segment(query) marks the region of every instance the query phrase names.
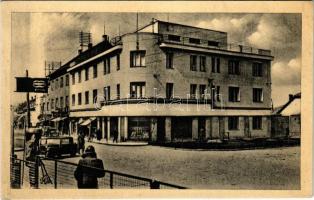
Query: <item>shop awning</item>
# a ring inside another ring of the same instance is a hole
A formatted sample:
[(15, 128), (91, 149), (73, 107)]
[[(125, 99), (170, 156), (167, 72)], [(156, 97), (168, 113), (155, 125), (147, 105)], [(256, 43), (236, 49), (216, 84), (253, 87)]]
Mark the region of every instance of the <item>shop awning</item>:
[(94, 117), (90, 118), (86, 120), (79, 125), (83, 126), (86, 126), (90, 124), (90, 123), (96, 119), (97, 118)]

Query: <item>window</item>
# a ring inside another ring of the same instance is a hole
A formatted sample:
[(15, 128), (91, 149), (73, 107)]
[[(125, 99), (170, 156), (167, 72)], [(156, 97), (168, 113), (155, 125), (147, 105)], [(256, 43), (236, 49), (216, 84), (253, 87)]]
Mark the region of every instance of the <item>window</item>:
[(253, 125), (252, 123), (252, 128), (256, 130), (257, 129), (262, 129), (262, 117), (260, 116), (253, 116), (252, 121)]
[(142, 51), (144, 50), (140, 51), (131, 51), (130, 54), (130, 61), (131, 67), (145, 67), (145, 57), (146, 51)]
[(240, 94), (239, 87), (229, 87), (229, 101), (232, 102), (240, 102)]
[(235, 116), (229, 116), (228, 119), (228, 129), (231, 130), (238, 130), (239, 128), (238, 129), (239, 123), (239, 117)]
[(66, 78), (66, 86), (69, 86), (69, 75), (67, 73)]
[(120, 69), (120, 54), (117, 54), (116, 57), (117, 67), (117, 71), (121, 70)]
[(106, 86), (108, 87), (104, 87), (104, 96), (105, 100), (109, 101), (110, 99), (110, 86)]
[(215, 73), (220, 73), (220, 58), (212, 57), (212, 64), (211, 62), (212, 66), (212, 72)]
[(89, 104), (89, 91), (85, 91), (85, 104)]
[(117, 84), (116, 88), (117, 90), (117, 99), (120, 99), (120, 84)]
[(78, 83), (81, 83), (81, 71), (82, 70), (78, 71)]
[(64, 104), (63, 99), (63, 97), (60, 97), (60, 108), (63, 108)]
[(167, 52), (166, 55), (166, 68), (169, 69), (173, 69), (173, 53)]
[(262, 63), (253, 63), (252, 66), (252, 75), (256, 77), (262, 77), (263, 75), (263, 68)]
[(208, 41), (208, 46), (214, 46), (218, 47), (219, 46), (219, 42), (215, 41)]
[(253, 102), (263, 102), (263, 92), (262, 88), (253, 88)]
[(215, 89), (216, 87), (216, 101), (219, 102), (220, 102), (220, 95), (221, 97), (220, 90), (220, 86), (216, 86)]
[(64, 87), (63, 86), (63, 82), (64, 80), (62, 76), (60, 79), (60, 88)]
[(72, 76), (72, 85), (76, 84), (75, 83), (75, 73), (73, 73)]
[(55, 103), (55, 107), (56, 109), (59, 108), (59, 103), (58, 98), (56, 98)]
[(192, 71), (196, 71), (197, 69), (196, 70), (197, 62), (197, 56), (193, 55), (191, 55), (190, 58), (190, 70)]
[(239, 61), (233, 60), (229, 60), (228, 65), (228, 70), (229, 74), (232, 74), (239, 75), (240, 73), (239, 65)]
[(51, 109), (54, 109), (54, 99), (51, 99)]
[(93, 101), (94, 103), (97, 97), (97, 89), (94, 89), (93, 92)]
[(96, 63), (93, 67), (93, 78), (97, 78), (97, 66)]
[(168, 40), (180, 42), (181, 38), (180, 36), (174, 35), (168, 35)]
[(191, 99), (195, 99), (196, 97), (196, 93), (197, 85), (195, 84), (191, 84), (190, 87), (190, 97)]
[(42, 112), (45, 110), (45, 103), (43, 103), (41, 108)]
[(49, 102), (47, 102), (47, 111), (49, 111)]
[(78, 105), (81, 105), (82, 103), (82, 94), (80, 93), (78, 93)]
[(75, 106), (75, 94), (72, 94), (72, 106)]
[(85, 81), (89, 80), (89, 68), (88, 66), (85, 70)]
[(202, 72), (206, 72), (206, 56), (200, 56), (200, 61), (199, 65), (201, 73)]
[(199, 85), (199, 94), (201, 99), (204, 99), (205, 97), (206, 89), (206, 85)]
[(106, 58), (104, 60), (104, 75), (111, 73), (110, 72), (110, 57)]
[(53, 91), (54, 85), (53, 86), (54, 82), (52, 79), (50, 87), (51, 89), (51, 91)]
[(173, 83), (166, 83), (166, 98), (169, 99), (173, 98)]
[(69, 105), (69, 96), (66, 96), (65, 99), (65, 106), (68, 107)]
[(193, 38), (189, 38), (189, 43), (198, 44), (200, 44), (200, 39)]
[(57, 89), (59, 85), (59, 82), (57, 78), (55, 81), (55, 89)]
[(145, 97), (145, 82), (131, 82), (130, 85), (130, 97), (133, 98), (141, 98)]

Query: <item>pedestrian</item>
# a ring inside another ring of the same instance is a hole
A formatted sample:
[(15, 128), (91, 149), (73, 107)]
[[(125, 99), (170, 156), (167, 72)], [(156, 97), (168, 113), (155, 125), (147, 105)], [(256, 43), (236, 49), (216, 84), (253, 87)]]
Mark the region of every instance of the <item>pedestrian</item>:
[(102, 133), (100, 129), (97, 129), (96, 133), (96, 137), (99, 142), (101, 139)]
[(85, 138), (83, 133), (79, 133), (78, 140), (78, 151), (80, 155), (81, 153), (81, 149), (82, 151), (82, 155), (84, 153), (85, 143), (85, 139), (83, 138)]
[(118, 143), (118, 132), (116, 128), (114, 128), (113, 133), (113, 144), (114, 142)]
[(77, 181), (77, 185), (79, 189), (97, 189), (98, 187), (98, 181), (97, 179), (105, 176), (104, 168), (102, 160), (97, 158), (97, 155), (93, 146), (89, 145), (85, 150), (84, 154), (82, 155), (82, 159), (80, 159), (77, 167), (74, 173), (74, 176)]

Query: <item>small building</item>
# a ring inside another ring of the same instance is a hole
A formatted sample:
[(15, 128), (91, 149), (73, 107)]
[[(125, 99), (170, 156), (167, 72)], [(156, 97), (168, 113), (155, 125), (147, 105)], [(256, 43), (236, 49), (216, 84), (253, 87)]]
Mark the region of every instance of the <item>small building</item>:
[(294, 138), (300, 138), (301, 134), (301, 93), (298, 93), (294, 95), (289, 95), (289, 101), (285, 104), (281, 106), (274, 110), (272, 117), (272, 137), (286, 137), (288, 136)]

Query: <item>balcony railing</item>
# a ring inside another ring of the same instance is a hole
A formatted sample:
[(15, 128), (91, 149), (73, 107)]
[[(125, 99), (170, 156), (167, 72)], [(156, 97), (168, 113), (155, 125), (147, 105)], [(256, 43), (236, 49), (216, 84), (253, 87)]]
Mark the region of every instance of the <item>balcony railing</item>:
[(192, 44), (189, 37), (184, 37), (180, 36), (180, 40), (173, 40), (169, 39), (169, 35), (165, 34), (161, 34), (160, 37), (159, 42), (162, 42), (176, 44), (185, 45), (189, 46), (206, 48), (211, 49), (215, 49), (228, 51), (244, 53), (255, 54), (269, 56), (271, 56), (271, 51), (269, 50), (255, 48), (248, 46), (241, 45), (232, 43), (217, 43), (217, 46), (215, 46), (211, 45), (211, 41), (202, 39), (200, 39), (198, 43), (193, 42)]

